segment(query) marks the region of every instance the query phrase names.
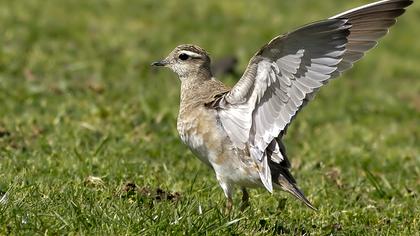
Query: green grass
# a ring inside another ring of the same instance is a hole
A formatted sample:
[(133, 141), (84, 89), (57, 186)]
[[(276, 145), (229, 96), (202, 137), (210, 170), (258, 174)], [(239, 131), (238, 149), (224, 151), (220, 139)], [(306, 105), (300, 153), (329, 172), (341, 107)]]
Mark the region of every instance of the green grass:
[[(12, 1), (0, 0), (0, 197), (0, 234), (116, 234), (154, 235), (158, 233), (173, 234), (215, 234), (260, 235), (276, 233), (282, 234), (343, 235), (418, 235), (420, 227), (420, 66), (420, 46), (419, 39), (420, 5), (416, 2), (381, 43), (350, 71), (324, 88), (313, 102), (301, 112), (289, 130), (286, 141), (293, 166), (292, 171), (308, 198), (319, 208), (318, 212), (311, 211), (285, 193), (279, 192), (272, 195), (262, 190), (251, 190), (251, 207), (241, 213), (236, 207), (230, 215), (224, 215), (224, 196), (212, 173), (179, 141), (175, 128), (179, 93), (179, 82), (174, 74), (166, 70), (156, 71), (149, 67), (150, 62), (163, 57), (175, 46), (182, 43), (195, 43), (207, 49), (215, 58), (230, 54), (238, 55), (241, 72), (255, 51), (274, 36), (311, 21), (318, 20), (369, 1), (276, 1), (176, 1), (80, 0), (76, 1), (54, 0)], [(158, 187), (170, 195), (177, 192), (181, 195), (169, 201), (163, 193), (160, 201), (155, 195)], [(102, 182), (87, 181), (88, 176), (100, 177)], [(227, 77), (222, 80), (232, 85), (237, 78)], [(134, 182), (140, 189), (128, 188), (127, 181)], [(235, 207), (240, 204), (240, 194), (236, 192)]]

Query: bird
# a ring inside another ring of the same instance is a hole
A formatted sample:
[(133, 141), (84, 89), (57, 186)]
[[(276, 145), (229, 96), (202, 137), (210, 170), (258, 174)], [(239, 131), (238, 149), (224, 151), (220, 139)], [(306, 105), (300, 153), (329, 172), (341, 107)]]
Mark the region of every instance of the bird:
[(211, 70), (211, 60), (208, 52), (198, 46), (190, 44), (180, 45), (173, 49), (166, 58), (152, 63), (152, 66), (162, 66), (170, 69), (177, 74), (181, 82), (179, 111), (177, 119), (177, 130), (181, 139), (197, 157), (215, 172), (215, 176), (226, 197), (226, 209), (231, 210), (233, 206), (233, 194), (236, 188), (242, 190), (242, 201), (240, 206), (242, 210), (249, 206), (249, 188), (264, 188), (271, 193), (275, 190), (282, 190), (291, 194), (311, 209), (316, 210), (315, 206), (311, 203), (300, 189), (290, 171), (291, 166), (283, 140), (289, 126), (304, 106), (314, 98), (320, 88), (352, 67), (354, 63), (363, 57), (366, 52), (377, 45), (378, 40), (388, 33), (390, 27), (396, 23), (396, 18), (403, 14), (406, 8), (414, 2), (410, 0), (382, 0), (349, 10), (326, 19), (308, 24), (282, 35), (275, 37), (256, 52), (250, 60), (242, 76), (232, 88), (213, 77)]

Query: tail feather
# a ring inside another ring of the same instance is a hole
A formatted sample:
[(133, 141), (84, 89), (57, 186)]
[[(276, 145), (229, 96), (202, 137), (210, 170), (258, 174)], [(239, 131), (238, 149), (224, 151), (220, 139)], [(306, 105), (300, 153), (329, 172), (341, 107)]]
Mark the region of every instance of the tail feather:
[(281, 173), (278, 178), (279, 183), (281, 188), (285, 191), (289, 193), (301, 201), (307, 206), (312, 209), (312, 210), (317, 211), (317, 210), (305, 196), (303, 192), (299, 189), (295, 183), (291, 183), (287, 178), (285, 178)]
[[(285, 147), (279, 138), (273, 141), (266, 151), (269, 158), (268, 162), (271, 173), (272, 181), (279, 187), (283, 190), (289, 193), (301, 201), (307, 206), (313, 210), (317, 210), (310, 202), (305, 196), (303, 192), (297, 187), (296, 181), (292, 175), (289, 170), (290, 166), (290, 162), (288, 160)], [(275, 152), (276, 148), (277, 143), (280, 152)], [(275, 160), (282, 160), (279, 162), (273, 160)]]

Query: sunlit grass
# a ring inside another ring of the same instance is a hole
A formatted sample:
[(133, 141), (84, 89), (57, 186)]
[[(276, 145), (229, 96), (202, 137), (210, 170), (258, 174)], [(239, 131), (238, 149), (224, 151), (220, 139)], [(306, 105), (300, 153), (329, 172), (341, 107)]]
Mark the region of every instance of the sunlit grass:
[[(311, 211), (284, 193), (279, 192), (272, 195), (263, 190), (251, 190), (251, 207), (241, 213), (237, 208), (229, 215), (224, 214), (224, 197), (212, 172), (199, 162), (179, 140), (175, 128), (180, 86), (175, 75), (167, 71), (154, 71), (149, 63), (164, 56), (179, 43), (195, 43), (207, 49), (214, 58), (233, 54), (239, 58), (238, 72), (244, 69), (249, 59), (257, 49), (273, 37), (306, 23), (324, 18), (369, 1), (167, 1), (89, 1), (0, 1), (0, 234), (116, 234), (155, 235), (162, 231), (168, 234), (236, 234), (259, 235), (276, 233), (291, 234), (326, 234), (415, 235), (420, 227), (419, 191), (420, 167), (420, 50), (418, 24), (420, 20), (420, 7), (416, 2), (379, 45), (342, 78), (329, 83), (311, 104), (302, 111), (289, 130), (285, 140), (292, 163), (292, 171), (308, 198), (319, 208), (318, 212)], [(221, 78), (231, 85), (236, 81), (236, 77)], [(103, 182), (92, 182), (90, 176), (99, 177)], [(237, 207), (240, 202), (239, 191), (234, 200)], [(176, 199), (167, 199), (170, 194), (180, 194)]]

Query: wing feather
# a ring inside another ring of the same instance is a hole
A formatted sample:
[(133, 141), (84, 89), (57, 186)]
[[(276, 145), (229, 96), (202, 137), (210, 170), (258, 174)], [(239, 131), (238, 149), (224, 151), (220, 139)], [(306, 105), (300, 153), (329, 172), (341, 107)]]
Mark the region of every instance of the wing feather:
[[(236, 147), (249, 149), (249, 153), (259, 168), (261, 181), (269, 191), (273, 191), (270, 171), (267, 158), (267, 149), (270, 153), (278, 151), (278, 147), (273, 147), (273, 140), (284, 135), (285, 131), (298, 112), (313, 98), (319, 89), (331, 79), (337, 77), (344, 71), (352, 67), (355, 62), (362, 58), (367, 51), (376, 46), (378, 40), (388, 32), (388, 28), (395, 24), (397, 17), (404, 13), (404, 9), (411, 4), (412, 0), (384, 0), (344, 12), (325, 20), (307, 25), (285, 35), (276, 37), (257, 52), (251, 60), (244, 74), (232, 90), (221, 97), (222, 102), (218, 102), (219, 116), (221, 123)], [(280, 162), (280, 157), (271, 161)]]

